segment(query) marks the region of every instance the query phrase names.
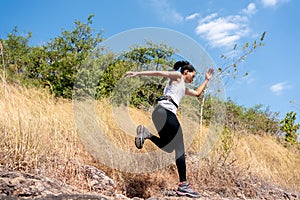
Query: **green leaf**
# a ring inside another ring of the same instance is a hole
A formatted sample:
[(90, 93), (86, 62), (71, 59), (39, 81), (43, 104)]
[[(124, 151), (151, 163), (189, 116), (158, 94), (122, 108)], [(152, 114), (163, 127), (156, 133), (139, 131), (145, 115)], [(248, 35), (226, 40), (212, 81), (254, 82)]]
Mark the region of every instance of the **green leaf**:
[(260, 41), (263, 41), (266, 34), (266, 32), (263, 32), (262, 37), (261, 35)]

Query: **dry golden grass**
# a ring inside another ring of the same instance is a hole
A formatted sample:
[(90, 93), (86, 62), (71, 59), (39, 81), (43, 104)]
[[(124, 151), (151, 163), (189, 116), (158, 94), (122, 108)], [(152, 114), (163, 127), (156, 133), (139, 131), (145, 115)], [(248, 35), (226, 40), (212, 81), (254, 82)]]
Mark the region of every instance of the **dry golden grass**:
[(284, 147), (280, 144), (273, 138), (269, 136), (263, 136), (248, 134), (241, 136), (238, 144), (236, 151), (234, 152), (237, 160), (237, 165), (243, 168), (248, 168), (252, 172), (259, 175), (265, 179), (272, 181), (284, 186), (288, 187), (292, 187), (300, 191), (300, 155)]
[[(146, 197), (165, 187), (172, 188), (177, 182), (177, 171), (173, 164), (160, 171), (141, 175), (128, 175), (104, 167), (95, 161), (82, 144), (77, 132), (74, 120), (72, 102), (68, 100), (54, 98), (45, 91), (34, 89), (28, 89), (18, 86), (0, 84), (0, 165), (6, 168), (43, 174), (57, 178), (73, 186), (79, 186), (83, 189), (88, 188), (86, 181), (77, 169), (80, 163), (85, 164), (92, 164), (102, 168), (117, 181), (124, 181), (118, 183), (120, 192), (134, 195), (134, 191), (127, 191), (133, 181), (141, 185), (141, 177), (150, 179), (144, 186), (148, 188)], [(300, 155), (292, 152), (282, 146), (273, 137), (244, 134), (240, 133), (238, 137), (234, 137), (234, 146), (231, 150), (228, 161), (236, 159), (235, 166), (242, 170), (246, 170), (265, 179), (300, 191)], [(129, 108), (128, 112), (134, 124), (126, 125), (121, 129), (108, 101), (96, 102), (98, 121), (106, 134), (112, 142), (126, 151), (139, 152), (134, 145), (133, 140), (136, 124), (145, 124), (151, 131), (155, 131), (151, 121), (151, 112), (142, 111), (135, 108)], [(192, 180), (196, 185), (197, 177), (202, 179), (205, 184), (205, 176), (211, 172), (211, 165), (205, 165), (203, 160), (193, 161), (188, 155), (188, 175), (193, 176)], [(208, 128), (204, 128), (203, 134), (193, 137), (192, 145), (188, 148), (188, 154), (195, 155), (202, 143)], [(193, 128), (199, 132), (198, 122), (188, 123), (188, 119), (180, 117), (186, 141), (191, 138), (186, 133)], [(222, 155), (219, 147), (223, 144), (219, 142), (215, 149), (206, 159), (213, 163)], [(149, 142), (146, 142), (143, 152), (157, 148)], [(117, 113), (122, 117), (123, 113)]]
[(82, 163), (91, 158), (84, 149), (79, 140), (76, 131), (73, 120), (72, 107), (71, 101), (60, 99), (55, 99), (45, 91), (39, 91), (35, 89), (27, 89), (23, 87), (0, 84), (0, 109), (1, 113), (0, 118), (0, 166), (14, 170), (18, 170), (43, 174), (52, 177), (58, 178), (66, 182), (76, 181), (74, 177), (76, 170), (73, 163)]

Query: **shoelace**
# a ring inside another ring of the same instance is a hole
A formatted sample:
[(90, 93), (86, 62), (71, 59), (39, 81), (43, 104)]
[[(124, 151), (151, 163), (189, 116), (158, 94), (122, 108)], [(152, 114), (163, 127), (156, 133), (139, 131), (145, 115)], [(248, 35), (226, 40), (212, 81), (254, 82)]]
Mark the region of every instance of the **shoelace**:
[(178, 183), (178, 186), (180, 186), (184, 184), (186, 184), (187, 187), (192, 187), (192, 185), (188, 182), (182, 182)]

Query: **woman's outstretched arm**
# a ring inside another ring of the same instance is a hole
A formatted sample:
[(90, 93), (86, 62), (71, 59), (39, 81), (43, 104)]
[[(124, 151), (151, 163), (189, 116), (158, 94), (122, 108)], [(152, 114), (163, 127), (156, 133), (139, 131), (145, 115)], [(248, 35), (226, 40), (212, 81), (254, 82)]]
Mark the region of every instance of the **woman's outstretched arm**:
[(129, 71), (125, 73), (125, 77), (129, 77), (142, 76), (154, 76), (167, 77), (171, 79), (176, 79), (181, 78), (181, 73), (176, 71), (143, 71), (137, 72), (133, 71)]

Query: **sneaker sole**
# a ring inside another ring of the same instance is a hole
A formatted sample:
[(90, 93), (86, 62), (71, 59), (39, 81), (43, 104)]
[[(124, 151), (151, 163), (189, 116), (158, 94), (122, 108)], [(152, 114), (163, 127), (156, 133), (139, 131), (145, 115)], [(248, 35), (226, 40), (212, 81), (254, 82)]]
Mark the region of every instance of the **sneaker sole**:
[(144, 139), (142, 138), (144, 129), (145, 128), (141, 125), (139, 125), (136, 130), (137, 134), (135, 138), (135, 145), (138, 149), (142, 149), (143, 145), (143, 141)]
[(189, 193), (178, 191), (176, 191), (177, 195), (182, 196), (186, 196), (194, 198), (200, 198), (200, 195), (194, 195)]

